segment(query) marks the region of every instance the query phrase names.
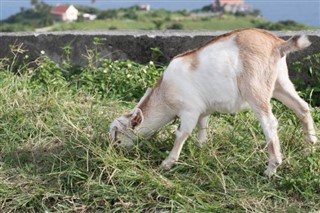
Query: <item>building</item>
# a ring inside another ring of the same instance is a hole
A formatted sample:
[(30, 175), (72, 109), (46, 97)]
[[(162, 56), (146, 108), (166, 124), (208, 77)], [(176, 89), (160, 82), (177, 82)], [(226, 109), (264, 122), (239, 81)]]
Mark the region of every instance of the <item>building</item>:
[(233, 13), (242, 12), (244, 13), (252, 11), (252, 9), (250, 5), (245, 3), (245, 1), (243, 0), (215, 0), (211, 5), (211, 10), (215, 12), (226, 12)]
[(59, 5), (52, 9), (50, 13), (54, 20), (59, 21), (75, 21), (78, 19), (79, 11), (72, 5)]
[(138, 4), (138, 9), (141, 11), (150, 11), (151, 7), (150, 4), (140, 4), (139, 6)]
[(90, 20), (91, 21), (96, 19), (97, 17), (97, 15), (93, 14), (85, 13), (81, 16), (83, 16), (84, 20)]

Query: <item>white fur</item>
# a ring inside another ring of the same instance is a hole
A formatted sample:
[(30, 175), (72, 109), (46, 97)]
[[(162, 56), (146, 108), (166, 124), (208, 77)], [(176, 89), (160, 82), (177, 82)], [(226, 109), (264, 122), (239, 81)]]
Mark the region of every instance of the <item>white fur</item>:
[[(188, 111), (190, 107), (199, 114), (202, 115), (207, 115), (214, 112), (227, 113), (235, 113), (243, 109), (248, 106), (239, 93), (236, 76), (242, 71), (242, 64), (239, 60), (239, 50), (233, 39), (231, 39), (224, 42), (218, 42), (215, 44), (209, 46), (200, 52), (199, 57), (199, 68), (195, 71), (191, 71), (184, 62), (184, 58), (177, 58), (172, 61), (164, 74), (164, 81), (174, 85), (177, 98), (183, 103), (183, 107)], [(179, 72), (179, 77), (176, 76)]]
[(298, 48), (305, 48), (311, 45), (311, 43), (306, 35), (302, 35), (297, 41), (297, 44)]

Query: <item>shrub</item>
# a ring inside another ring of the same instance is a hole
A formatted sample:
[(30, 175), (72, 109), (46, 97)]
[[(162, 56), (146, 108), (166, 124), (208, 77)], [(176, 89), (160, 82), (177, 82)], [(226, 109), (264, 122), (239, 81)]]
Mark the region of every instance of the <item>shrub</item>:
[(37, 60), (37, 69), (32, 74), (32, 82), (35, 87), (53, 88), (68, 87), (77, 91), (80, 89), (87, 91), (93, 95), (97, 95), (102, 98), (107, 98), (116, 99), (124, 101), (135, 101), (142, 97), (147, 87), (152, 87), (160, 76), (163, 69), (156, 67), (154, 63), (150, 61), (147, 65), (143, 65), (130, 61), (113, 61), (110, 59), (104, 59), (99, 62), (99, 66), (95, 67), (91, 64), (81, 67), (76, 67), (72, 66), (66, 62), (61, 65), (57, 64), (46, 56), (43, 56)]
[(161, 29), (161, 27), (164, 23), (164, 21), (160, 20), (156, 20), (152, 21), (155, 26), (156, 29), (159, 30)]
[(78, 88), (83, 88), (95, 94), (97, 93), (103, 97), (116, 98), (125, 101), (129, 101), (138, 100), (144, 93), (147, 87), (152, 86), (160, 76), (161, 72), (158, 71), (153, 62), (146, 65), (141, 65), (137, 63), (129, 61), (113, 61), (108, 59), (104, 59), (99, 67), (94, 70), (88, 67), (81, 68), (81, 73), (78, 75), (74, 75), (71, 80), (74, 86)]
[(180, 23), (174, 23), (167, 28), (168, 29), (176, 29), (180, 30), (183, 29), (183, 25)]
[(137, 20), (138, 18), (138, 16), (135, 10), (128, 10), (123, 16), (123, 17), (128, 19)]
[(293, 63), (293, 70), (294, 70), (299, 73), (296, 77), (293, 78), (295, 85), (300, 92), (300, 95), (311, 104), (313, 105), (320, 106), (320, 65), (319, 67), (320, 61), (320, 54), (314, 54), (316, 55), (311, 55), (305, 58), (300, 62), (297, 62)]
[(63, 73), (63, 69), (61, 69), (59, 65), (46, 56), (45, 56), (38, 58), (37, 63), (36, 63), (38, 67), (33, 74), (32, 79), (35, 87), (41, 86), (45, 86), (47, 88), (59, 88), (66, 85), (66, 82)]
[(101, 12), (100, 12), (97, 17), (97, 19), (114, 19), (118, 18), (118, 10), (106, 10)]
[(320, 157), (319, 153), (315, 152), (310, 152), (301, 157), (295, 161), (292, 161), (292, 163), (289, 174), (288, 176), (284, 177), (280, 183), (281, 187), (289, 191), (294, 191), (298, 192), (305, 198), (312, 196), (320, 193)]
[(268, 22), (256, 23), (256, 27), (259, 28), (269, 30), (299, 30), (306, 29), (308, 28), (304, 25), (294, 21), (290, 20), (284, 20), (286, 21), (272, 22)]

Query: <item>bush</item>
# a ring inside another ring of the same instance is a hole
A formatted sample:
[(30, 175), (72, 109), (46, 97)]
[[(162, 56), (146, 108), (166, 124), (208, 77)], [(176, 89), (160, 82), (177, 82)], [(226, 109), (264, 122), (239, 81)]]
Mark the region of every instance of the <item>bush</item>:
[(308, 101), (311, 105), (320, 106), (320, 65), (319, 67), (320, 61), (320, 54), (314, 54), (316, 55), (311, 55), (305, 58), (300, 62), (297, 62), (293, 63), (293, 70), (297, 72), (298, 72), (293, 79), (293, 81), (298, 90), (301, 91), (300, 94), (304, 99)]
[(288, 191), (295, 191), (299, 192), (302, 196), (306, 198), (314, 196), (314, 194), (320, 194), (320, 157), (319, 153), (315, 152), (311, 152), (293, 162), (290, 169), (289, 175), (283, 178), (280, 184), (282, 188)]
[(42, 58), (38, 59), (37, 65), (39, 68), (33, 73), (32, 80), (35, 86), (40, 86), (46, 88), (53, 88), (68, 87), (76, 91), (80, 89), (84, 90), (93, 95), (97, 95), (103, 98), (119, 99), (125, 101), (135, 101), (140, 99), (147, 88), (152, 87), (159, 78), (161, 74), (152, 61), (148, 65), (143, 65), (130, 61), (113, 61), (109, 59), (103, 59), (100, 63), (99, 67), (86, 66), (82, 67), (75, 67), (68, 65), (70, 64), (59, 65), (45, 56)]
[(174, 23), (168, 27), (166, 28), (169, 29), (175, 29), (179, 30), (183, 29), (183, 25), (180, 23)]
[(304, 25), (299, 23), (291, 20), (284, 20), (286, 21), (272, 22), (268, 22), (256, 23), (257, 26), (255, 27), (259, 28), (273, 31), (280, 30), (298, 30), (307, 29), (309, 28)]
[(123, 16), (123, 17), (128, 19), (137, 20), (138, 18), (138, 16), (135, 10), (128, 10)]
[(70, 77), (72, 84), (78, 88), (82, 88), (94, 94), (98, 94), (102, 97), (106, 97), (119, 99), (125, 101), (130, 101), (137, 100), (142, 97), (147, 87), (151, 87), (157, 80), (162, 73), (158, 71), (153, 62), (146, 65), (141, 65), (137, 63), (129, 61), (112, 61), (108, 59), (104, 59), (99, 67), (95, 69), (95, 70), (89, 67), (85, 67), (81, 68), (81, 73)]
[(114, 19), (118, 18), (118, 10), (106, 10), (101, 12), (100, 12), (97, 17), (97, 19)]

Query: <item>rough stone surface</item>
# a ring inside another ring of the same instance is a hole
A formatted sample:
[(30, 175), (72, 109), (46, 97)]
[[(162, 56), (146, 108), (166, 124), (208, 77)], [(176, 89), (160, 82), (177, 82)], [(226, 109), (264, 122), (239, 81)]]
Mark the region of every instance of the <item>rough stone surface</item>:
[[(22, 44), (23, 49), (27, 50), (26, 54), (32, 58), (36, 58), (44, 51), (51, 58), (55, 61), (60, 63), (67, 57), (63, 49), (69, 45), (72, 49), (70, 58), (73, 65), (83, 65), (87, 63), (88, 50), (89, 51), (95, 48), (94, 42), (95, 38), (100, 38), (100, 43), (96, 45), (97, 49), (100, 53), (100, 57), (118, 60), (129, 59), (141, 63), (146, 63), (153, 59), (152, 48), (158, 48), (162, 51), (163, 55), (157, 58), (158, 62), (166, 64), (176, 55), (205, 43), (213, 37), (226, 32), (227, 31), (161, 31), (119, 30), (115, 31), (73, 31), (59, 32), (37, 33), (0, 33), (0, 58), (11, 58), (10, 48), (14, 45)], [(291, 54), (288, 58), (289, 63), (299, 60), (306, 56), (311, 54), (320, 53), (320, 29), (313, 31), (276, 32), (273, 32), (282, 38), (287, 39), (294, 35), (301, 34), (307, 34), (312, 43), (312, 46), (302, 51)]]

